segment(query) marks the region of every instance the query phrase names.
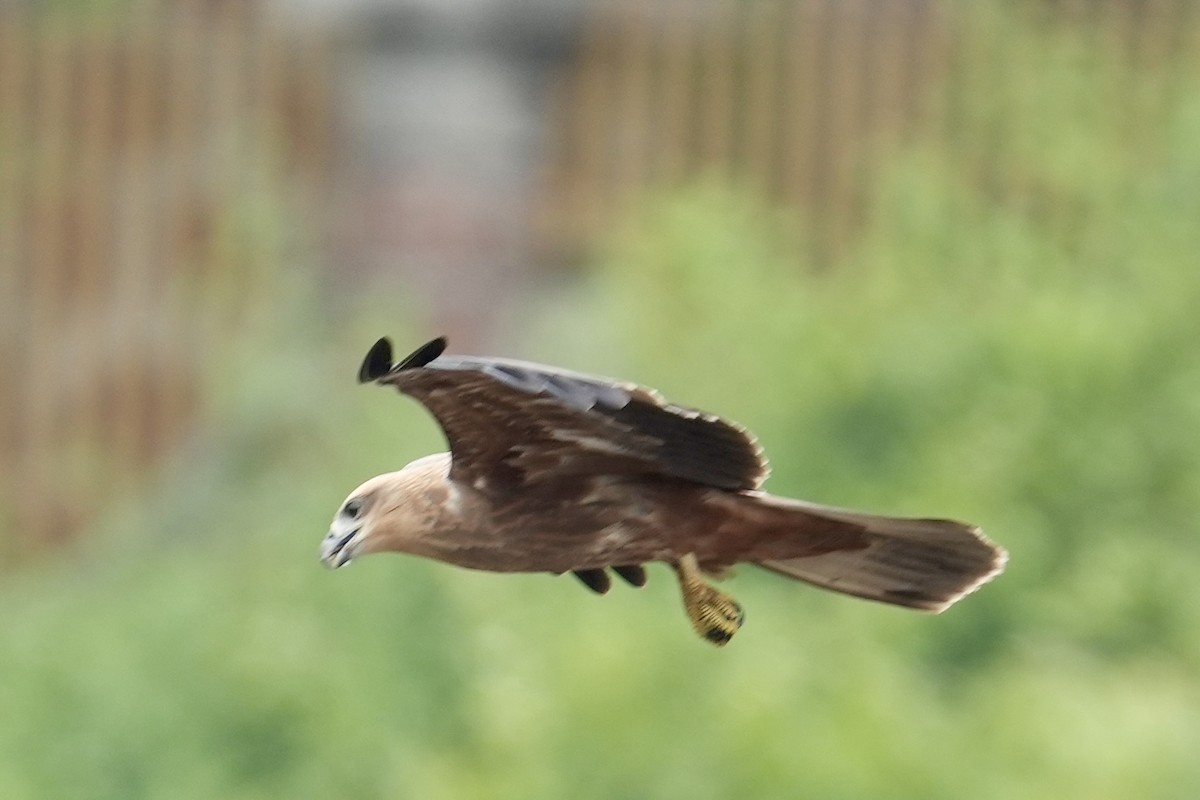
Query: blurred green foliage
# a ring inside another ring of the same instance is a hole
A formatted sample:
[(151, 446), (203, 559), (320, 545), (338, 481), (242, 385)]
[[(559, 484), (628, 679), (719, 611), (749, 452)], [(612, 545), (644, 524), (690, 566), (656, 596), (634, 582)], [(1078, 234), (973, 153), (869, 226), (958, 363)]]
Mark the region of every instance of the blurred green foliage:
[[(760, 434), (776, 467), (772, 491), (888, 512), (955, 516), (979, 522), (1013, 554), (1007, 574), (943, 616), (930, 617), (828, 595), (746, 569), (729, 585), (748, 610), (747, 628), (722, 652), (696, 640), (684, 621), (672, 578), (659, 567), (645, 589), (592, 597), (568, 578), (470, 573), (415, 559), (375, 557), (331, 575), (315, 559), (326, 521), (356, 482), (442, 446), (436, 428), (415, 404), (352, 384), (360, 351), (382, 331), (416, 344), (424, 335), (409, 308), (330, 309), (305, 279), (275, 289), (275, 307), (224, 373), (208, 433), (164, 476), (147, 504), (119, 511), (69, 560), (24, 566), (0, 587), (0, 797), (79, 797), (762, 798), (1185, 798), (1200, 792), (1200, 544), (1193, 524), (1200, 497), (1196, 436), (1200, 428), (1200, 192), (1200, 89), (1172, 84), (1173, 101), (1148, 104), (1135, 137), (1099, 103), (1076, 107), (1108, 84), (1104, 66), (1070, 55), (1084, 46), (1071, 28), (984, 18), (974, 35), (1004, 35), (1020, 52), (991, 95), (963, 99), (963, 126), (999, 124), (1013, 132), (998, 156), (917, 142), (892, 158), (854, 249), (837, 268), (815, 273), (796, 258), (806, 242), (792, 217), (726, 187), (699, 185), (651, 200), (612, 243), (586, 284), (530, 315), (528, 343), (514, 354), (627, 377), (660, 387), (669, 397), (735, 417)], [(1161, 89), (1168, 77), (1151, 64), (1125, 81)]]

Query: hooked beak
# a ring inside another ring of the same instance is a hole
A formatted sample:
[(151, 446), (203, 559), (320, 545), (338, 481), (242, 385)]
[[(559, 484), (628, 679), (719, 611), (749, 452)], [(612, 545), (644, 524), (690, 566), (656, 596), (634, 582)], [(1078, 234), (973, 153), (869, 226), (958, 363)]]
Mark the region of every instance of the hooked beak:
[(357, 544), (356, 540), (361, 528), (355, 527), (345, 534), (341, 534), (331, 529), (321, 542), (320, 553), (320, 560), (333, 570), (350, 562), (354, 555)]

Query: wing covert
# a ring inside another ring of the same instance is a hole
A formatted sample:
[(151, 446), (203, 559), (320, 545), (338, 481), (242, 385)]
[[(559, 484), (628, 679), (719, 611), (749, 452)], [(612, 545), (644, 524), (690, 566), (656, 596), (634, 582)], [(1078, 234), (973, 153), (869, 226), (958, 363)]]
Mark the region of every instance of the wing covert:
[(430, 342), (393, 367), (390, 346), (384, 338), (373, 347), (360, 370), (360, 379), (390, 385), (422, 402), (433, 414), (448, 438), (452, 455), (451, 476), (475, 484), (511, 487), (578, 474), (639, 474), (675, 478), (731, 490), (758, 489), (769, 470), (754, 436), (736, 424), (705, 413), (666, 403), (655, 390), (537, 364), (502, 359), (444, 355), (445, 339)]

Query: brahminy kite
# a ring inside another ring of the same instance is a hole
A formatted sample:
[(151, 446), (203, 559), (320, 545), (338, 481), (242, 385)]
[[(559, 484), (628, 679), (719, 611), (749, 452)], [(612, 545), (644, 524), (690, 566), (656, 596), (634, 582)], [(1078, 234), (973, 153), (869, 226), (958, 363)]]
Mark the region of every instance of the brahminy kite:
[(761, 490), (769, 468), (755, 437), (734, 422), (666, 402), (656, 391), (640, 386), (519, 361), (443, 354), (448, 340), (438, 337), (394, 365), (390, 340), (382, 338), (370, 349), (359, 371), (359, 381), (392, 386), (429, 408), (446, 435), (450, 452), (425, 456), (397, 471), (374, 477), (353, 491), (339, 509), (321, 546), (321, 561), (336, 569), (369, 552), (400, 552), (427, 557), (463, 567), (500, 572), (572, 573), (601, 595), (611, 587), (607, 569), (636, 587), (645, 584), (647, 562), (666, 562), (677, 574), (687, 615), (697, 634), (718, 645), (726, 644), (745, 620), (740, 604), (705, 580), (745, 562), (833, 591), (913, 609), (940, 612), (1002, 571), (1008, 556), (975, 526), (949, 520), (887, 517), (774, 496)]

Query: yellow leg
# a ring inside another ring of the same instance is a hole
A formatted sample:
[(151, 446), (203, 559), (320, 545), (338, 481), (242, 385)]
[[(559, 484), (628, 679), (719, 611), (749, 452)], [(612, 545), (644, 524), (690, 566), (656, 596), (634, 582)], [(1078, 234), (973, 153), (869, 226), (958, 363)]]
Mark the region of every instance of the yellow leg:
[(687, 554), (674, 566), (680, 583), (685, 610), (694, 629), (699, 635), (718, 646), (724, 646), (740, 628), (744, 620), (744, 612), (733, 598), (706, 583), (694, 554)]

